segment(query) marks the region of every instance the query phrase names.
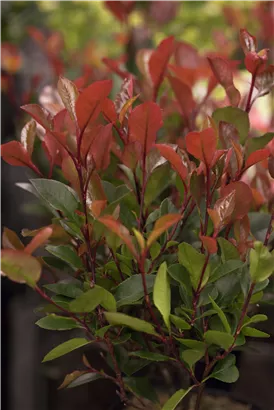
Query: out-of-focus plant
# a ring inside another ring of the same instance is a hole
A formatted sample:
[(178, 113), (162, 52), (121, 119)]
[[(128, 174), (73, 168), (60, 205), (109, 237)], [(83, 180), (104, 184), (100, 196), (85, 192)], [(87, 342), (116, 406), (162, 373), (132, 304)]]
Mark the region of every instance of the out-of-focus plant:
[[(66, 376), (61, 387), (73, 387), (102, 378), (108, 379), (117, 385), (117, 393), (124, 404), (129, 404), (133, 396), (137, 397), (136, 408), (147, 408), (148, 401), (158, 403), (157, 395), (148, 381), (138, 377), (138, 371), (152, 362), (165, 362), (183, 368), (190, 380), (190, 388), (177, 390), (162, 407), (173, 410), (191, 390), (198, 390), (196, 410), (200, 408), (203, 391), (207, 380), (213, 378), (229, 383), (235, 382), (239, 376), (233, 351), (246, 343), (247, 337), (268, 337), (255, 324), (268, 319), (264, 314), (251, 314), (249, 308), (262, 299), (274, 267), (273, 237), (274, 201), (274, 132), (269, 132), (259, 136), (250, 126), (250, 114), (256, 101), (272, 91), (274, 83), (274, 71), (268, 60), (268, 49), (259, 49), (256, 39), (245, 29), (241, 29), (239, 39), (250, 81), (247, 93), (237, 88), (238, 61), (228, 59), (229, 49), (213, 53), (202, 53), (187, 43), (167, 37), (155, 49), (143, 48), (138, 50), (135, 63), (138, 71), (133, 74), (120, 64), (120, 60), (105, 58), (104, 62), (109, 71), (124, 80), (121, 89), (111, 100), (112, 81), (108, 79), (93, 82), (87, 87), (81, 78), (73, 82), (60, 75), (51, 103), (43, 100), (44, 105), (26, 104), (21, 108), (33, 118), (23, 128), (20, 141), (13, 141), (2, 145), (2, 158), (11, 165), (28, 167), (33, 177), (25, 188), (38, 196), (53, 216), (52, 223), (35, 231), (23, 230), (22, 235), (33, 239), (25, 246), (14, 232), (5, 227), (2, 240), (2, 273), (14, 282), (25, 283), (34, 289), (46, 303), (38, 309), (42, 317), (36, 325), (49, 330), (78, 329), (80, 335), (55, 347), (44, 357), (43, 362), (51, 361), (76, 349), (97, 342), (103, 347), (104, 358), (112, 371), (106, 372), (96, 368), (83, 355), (83, 366)], [(33, 158), (33, 149), (38, 133), (48, 162), (45, 170)], [(119, 2), (119, 11), (108, 5), (118, 18), (125, 19), (131, 11), (132, 2)], [(41, 44), (49, 53), (58, 75), (62, 67), (56, 61), (48, 42), (41, 38)], [(213, 92), (219, 85), (225, 90), (225, 98), (220, 101)], [(38, 257), (33, 254), (39, 248), (45, 248), (47, 255)], [(204, 367), (203, 376), (197, 376), (197, 365), (200, 361)], [(52, 271), (54, 280), (49, 282), (43, 270)], [(204, 94), (200, 92), (199, 84), (203, 84)]]

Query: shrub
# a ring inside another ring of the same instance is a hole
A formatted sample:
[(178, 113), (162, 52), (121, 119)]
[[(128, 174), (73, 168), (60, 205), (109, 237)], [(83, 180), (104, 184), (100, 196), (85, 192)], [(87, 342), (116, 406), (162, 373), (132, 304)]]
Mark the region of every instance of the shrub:
[[(139, 383), (135, 373), (152, 362), (167, 362), (183, 368), (191, 379), (189, 390), (179, 389), (164, 405), (163, 409), (174, 409), (190, 390), (199, 389), (196, 409), (199, 409), (204, 384), (210, 377), (229, 383), (236, 382), (238, 375), (233, 350), (245, 344), (247, 337), (268, 337), (253, 325), (268, 319), (264, 314), (249, 315), (248, 308), (262, 298), (274, 266), (274, 254), (271, 250), (271, 236), (273, 224), (273, 177), (274, 157), (273, 132), (257, 137), (250, 128), (249, 113), (256, 99), (270, 92), (274, 82), (273, 66), (268, 65), (267, 50), (257, 51), (256, 39), (245, 30), (240, 31), (240, 43), (245, 55), (245, 66), (252, 76), (248, 96), (242, 96), (232, 80), (238, 65), (219, 55), (203, 58), (191, 47), (170, 37), (162, 41), (156, 50), (141, 50), (137, 56), (137, 64), (142, 75), (138, 78), (120, 69), (113, 61), (105, 60), (115, 73), (124, 78), (121, 90), (113, 102), (108, 97), (112, 89), (112, 80), (97, 81), (82, 90), (66, 78), (60, 77), (57, 87), (63, 105), (55, 116), (35, 103), (21, 108), (33, 118), (22, 130), (21, 140), (2, 145), (2, 158), (11, 165), (28, 167), (39, 178), (32, 178), (27, 188), (40, 198), (53, 216), (52, 224), (35, 231), (23, 230), (23, 236), (32, 238), (26, 247), (15, 233), (5, 227), (3, 235), (2, 273), (13, 281), (27, 284), (48, 303), (40, 310), (46, 315), (36, 322), (39, 327), (50, 330), (78, 329), (84, 333), (82, 337), (70, 339), (50, 351), (42, 361), (47, 362), (94, 342), (104, 343), (107, 352), (105, 358), (113, 373), (107, 373), (94, 368), (83, 355), (84, 370), (76, 370), (65, 377), (62, 387), (72, 387), (101, 378), (111, 379), (116, 385), (122, 402), (128, 403), (132, 395), (158, 401), (152, 389)], [(49, 162), (45, 175), (31, 157), (38, 127), (43, 130), (43, 148)], [(207, 91), (198, 104), (192, 89), (200, 79), (207, 80)], [(211, 93), (219, 83), (228, 95), (223, 105), (219, 107)], [(204, 363), (204, 374), (199, 379), (195, 370), (198, 362)], [(54, 272), (53, 281), (45, 284), (44, 271)], [(32, 256), (42, 246), (49, 253), (45, 256)], [(193, 66), (187, 68), (185, 56), (192, 56)], [(60, 280), (60, 272), (67, 278)]]

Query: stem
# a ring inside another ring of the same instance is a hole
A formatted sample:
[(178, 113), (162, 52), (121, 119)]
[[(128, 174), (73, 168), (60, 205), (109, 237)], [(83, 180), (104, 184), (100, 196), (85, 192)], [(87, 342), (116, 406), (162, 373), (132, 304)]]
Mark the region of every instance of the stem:
[(272, 224), (274, 220), (274, 210), (273, 210), (270, 220), (266, 234), (264, 242), (264, 246), (267, 246), (270, 238), (270, 236), (272, 232)]
[(251, 84), (248, 96), (245, 112), (246, 111), (248, 114), (251, 108), (251, 101), (254, 88), (258, 68), (258, 66), (252, 75), (252, 77)]
[(142, 169), (143, 173), (142, 188), (140, 202), (140, 211), (139, 216), (138, 227), (139, 231), (142, 231), (145, 221), (144, 220), (143, 210), (144, 206), (144, 201), (146, 185), (147, 181), (146, 180), (146, 166), (145, 164), (146, 160), (146, 156), (145, 151), (143, 155), (143, 160)]
[(85, 321), (82, 320), (75, 315), (71, 312), (62, 307), (53, 301), (42, 289), (37, 286), (36, 285), (35, 290), (44, 300), (55, 306), (61, 311), (65, 313), (80, 324), (85, 330), (90, 339), (90, 340), (94, 340), (94, 338), (89, 329)]
[(203, 395), (205, 387), (205, 386), (204, 382), (203, 384), (200, 384), (197, 397), (195, 405), (195, 410), (199, 410), (200, 408), (201, 402)]
[[(210, 208), (211, 200), (210, 188), (211, 180), (210, 169), (207, 165), (206, 167), (206, 174), (207, 178), (206, 183), (206, 205), (205, 220), (203, 230), (203, 235), (207, 235), (207, 231), (209, 218), (209, 213), (208, 215), (207, 209)], [(201, 252), (204, 253), (204, 247), (202, 242)]]
[(202, 284), (203, 280), (206, 270), (209, 261), (209, 257), (210, 255), (208, 254), (204, 263), (202, 270), (197, 288), (197, 289), (194, 295), (193, 302), (192, 307), (193, 305), (193, 311), (191, 324), (192, 326), (195, 320), (197, 311), (197, 307), (199, 300), (200, 294), (202, 290)]

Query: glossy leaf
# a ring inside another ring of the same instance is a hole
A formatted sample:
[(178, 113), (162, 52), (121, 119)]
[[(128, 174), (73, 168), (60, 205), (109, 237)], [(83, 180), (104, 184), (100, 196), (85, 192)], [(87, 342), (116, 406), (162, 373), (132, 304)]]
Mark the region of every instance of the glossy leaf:
[(33, 119), (26, 124), (22, 130), (21, 135), (21, 143), (30, 156), (32, 155), (34, 143), (36, 135), (36, 123)]
[(215, 344), (221, 347), (226, 350), (230, 348), (230, 346), (234, 343), (234, 339), (232, 335), (231, 334), (215, 330), (208, 330), (204, 335), (205, 342), (210, 345)]
[[(205, 255), (200, 253), (189, 244), (187, 243), (181, 243), (179, 246), (179, 263), (183, 265), (189, 272), (192, 285), (195, 290), (197, 289), (202, 271), (205, 263), (206, 257)], [(207, 283), (209, 276), (210, 269), (207, 265), (202, 283), (201, 285), (203, 286)]]
[(102, 107), (102, 103), (109, 94), (111, 90), (112, 86), (112, 80), (104, 80), (95, 82), (85, 89), (79, 96), (76, 101), (75, 108), (77, 118), (79, 127), (82, 130), (86, 128), (89, 122), (96, 120), (100, 112)]
[(152, 361), (157, 362), (166, 361), (170, 360), (170, 357), (168, 356), (163, 355), (159, 353), (143, 351), (135, 351), (130, 353), (130, 356), (135, 356)]
[(183, 399), (190, 391), (194, 387), (191, 387), (186, 390), (182, 389), (181, 389), (177, 391), (172, 395), (164, 405), (162, 408), (162, 410), (174, 410)]
[(236, 366), (235, 365), (236, 359), (234, 355), (230, 354), (224, 359), (218, 362), (216, 366), (215, 366), (211, 375), (209, 376), (226, 383), (232, 383), (236, 382), (239, 376), (239, 372)]
[(207, 210), (213, 223), (214, 227), (216, 231), (220, 230), (223, 226), (227, 225), (232, 220), (232, 216), (235, 210), (236, 204), (236, 190), (233, 190), (215, 202), (214, 206), (214, 210), (210, 209)]
[(198, 362), (204, 355), (204, 352), (200, 350), (188, 349), (183, 351), (181, 356), (182, 356), (183, 361), (187, 363), (190, 368), (192, 368), (194, 364)]
[(156, 103), (150, 102), (146, 102), (139, 105), (131, 112), (128, 122), (129, 130), (129, 141), (131, 142), (138, 141), (141, 145), (145, 156), (152, 147), (155, 142), (156, 138), (157, 132), (162, 126), (162, 115), (160, 107)]
[(155, 305), (163, 317), (163, 319), (168, 329), (170, 330), (170, 322), (171, 300), (171, 293), (169, 280), (167, 270), (167, 265), (164, 261), (159, 268), (157, 273), (154, 285), (153, 294), (153, 300)]
[(269, 252), (268, 248), (258, 241), (254, 241), (254, 249), (250, 249), (250, 273), (251, 277), (254, 282), (261, 282), (268, 278), (274, 271), (274, 257), (273, 253)]
[(69, 264), (72, 268), (76, 270), (81, 269), (83, 268), (83, 264), (81, 259), (77, 254), (75, 250), (69, 245), (61, 245), (57, 246), (49, 245), (46, 248), (47, 251), (58, 258)]
[(50, 113), (45, 109), (41, 107), (37, 104), (29, 104), (27, 105), (21, 106), (21, 109), (28, 113), (32, 118), (46, 130), (49, 131), (53, 129), (53, 119)]
[(110, 152), (113, 135), (112, 134), (112, 124), (109, 124), (101, 128), (93, 142), (88, 153), (88, 157), (91, 156), (94, 162), (97, 171), (101, 170), (105, 170), (109, 165), (110, 161)]
[(187, 330), (191, 328), (191, 326), (183, 319), (182, 318), (171, 314), (170, 316), (170, 320), (176, 327), (177, 328), (181, 330)]
[(155, 90), (158, 90), (160, 85), (164, 78), (167, 65), (170, 58), (173, 52), (174, 48), (174, 37), (168, 37), (161, 42), (156, 49), (152, 54), (149, 61), (149, 69), (151, 78), (154, 85)]
[(77, 120), (75, 108), (75, 104), (79, 94), (78, 90), (75, 84), (66, 78), (60, 76), (57, 85), (57, 89), (60, 96), (64, 105), (68, 112), (72, 120), (75, 121)]
[(2, 247), (5, 249), (24, 250), (24, 246), (23, 244), (15, 232), (11, 230), (6, 227), (3, 228), (2, 241)]
[(41, 266), (37, 259), (30, 255), (22, 251), (10, 249), (6, 249), (1, 251), (1, 274), (8, 277), (12, 281), (20, 283), (26, 283), (32, 287), (34, 287), (39, 280), (41, 275)]
[(245, 54), (249, 53), (250, 52), (256, 52), (257, 46), (257, 42), (256, 38), (249, 33), (246, 29), (240, 29), (240, 33), (239, 37), (241, 46)]
[(241, 181), (232, 182), (221, 189), (221, 197), (224, 198), (226, 197), (234, 191), (235, 191), (235, 206), (231, 216), (231, 220), (241, 219), (247, 214), (251, 206), (253, 197), (252, 196), (252, 191), (248, 185)]
[[(122, 282), (116, 287), (114, 295), (117, 303), (118, 308), (125, 305), (129, 305), (139, 300), (144, 296), (144, 292), (142, 278), (142, 274), (134, 274), (127, 279)], [(155, 280), (155, 275), (150, 274), (146, 276), (146, 281), (147, 289), (148, 293), (152, 293)]]
[(110, 292), (103, 288), (97, 285), (96, 284), (93, 288), (84, 293), (83, 293), (70, 303), (70, 311), (80, 313), (92, 312), (99, 304), (103, 306), (106, 310), (111, 311), (116, 311), (116, 302), (114, 296)]
[(215, 57), (211, 58), (208, 58), (209, 63), (212, 70), (219, 83), (223, 86), (232, 105), (237, 107), (240, 101), (241, 96), (237, 88), (234, 86), (232, 70), (228, 62), (224, 59), (220, 57)]
[(78, 206), (78, 199), (76, 193), (69, 187), (62, 183), (58, 181), (46, 179), (32, 179), (31, 182), (34, 187), (40, 196), (51, 206), (56, 210), (60, 211), (64, 213), (64, 215), (69, 216), (74, 213)]
[(1, 145), (1, 156), (4, 161), (11, 165), (18, 166), (24, 166), (28, 167), (34, 171), (36, 173), (41, 176), (39, 169), (35, 166), (31, 160), (29, 152), (24, 147), (19, 141), (11, 141), (9, 142)]
[(226, 107), (222, 108), (219, 108), (215, 110), (212, 116), (215, 122), (218, 129), (220, 122), (225, 122), (233, 125), (237, 130), (239, 135), (240, 143), (244, 144), (248, 135), (250, 127), (249, 118), (247, 113), (241, 109), (236, 107)]
[(191, 132), (186, 135), (186, 147), (188, 152), (196, 158), (205, 163), (209, 167), (210, 167), (216, 151), (217, 147), (217, 139), (216, 134), (213, 128), (208, 128), (200, 132)]
[(45, 362), (53, 360), (66, 354), (69, 353), (74, 350), (84, 346), (90, 343), (87, 339), (83, 338), (75, 338), (67, 341), (59, 345), (50, 351), (44, 358), (42, 362)]
[(128, 248), (132, 253), (136, 257), (137, 253), (133, 243), (132, 238), (127, 228), (120, 223), (119, 221), (115, 220), (112, 216), (108, 215), (98, 218), (99, 222), (100, 222), (107, 227), (110, 231), (114, 233), (125, 243)]
[(53, 232), (53, 229), (50, 227), (46, 227), (41, 230), (39, 230), (39, 231), (31, 241), (25, 248), (25, 252), (29, 254), (32, 254), (34, 251), (45, 243), (46, 243), (49, 238), (50, 238)]
[(181, 158), (169, 145), (165, 144), (156, 144), (155, 146), (163, 157), (170, 162), (170, 163), (172, 167), (178, 174), (181, 178), (183, 180), (185, 180), (187, 176), (187, 169), (183, 163)]
[(79, 324), (73, 319), (68, 317), (58, 316), (54, 314), (51, 314), (37, 321), (36, 324), (37, 325), (41, 328), (49, 330), (68, 330), (76, 328), (79, 328)]
[(231, 328), (224, 312), (223, 311), (211, 297), (209, 295), (209, 298), (213, 307), (217, 313), (223, 325), (226, 332), (230, 334), (231, 334)]
[(119, 325), (126, 326), (130, 328), (139, 332), (142, 332), (147, 333), (152, 335), (156, 335), (154, 328), (150, 323), (140, 319), (126, 315), (127, 314), (112, 312), (104, 312), (107, 321), (112, 325)]
[(178, 214), (168, 214), (159, 218), (156, 222), (154, 227), (147, 240), (147, 248), (149, 248), (152, 244), (152, 243), (156, 241), (159, 236), (166, 231), (173, 225), (181, 220), (182, 216)]

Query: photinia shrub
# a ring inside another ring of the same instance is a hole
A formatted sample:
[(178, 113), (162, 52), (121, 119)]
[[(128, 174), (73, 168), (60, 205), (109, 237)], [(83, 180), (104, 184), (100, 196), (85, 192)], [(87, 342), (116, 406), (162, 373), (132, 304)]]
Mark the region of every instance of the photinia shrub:
[[(46, 303), (38, 310), (42, 316), (36, 323), (41, 328), (55, 331), (78, 329), (79, 337), (70, 339), (55, 347), (43, 358), (44, 363), (96, 342), (104, 344), (105, 359), (113, 373), (94, 368), (84, 354), (82, 369), (76, 369), (66, 376), (61, 387), (70, 388), (102, 378), (108, 379), (117, 385), (117, 393), (124, 404), (128, 404), (133, 396), (139, 397), (137, 408), (147, 408), (143, 399), (159, 401), (148, 381), (138, 378), (138, 371), (152, 362), (166, 362), (184, 369), (190, 379), (189, 390), (180, 389), (163, 405), (164, 410), (173, 410), (191, 390), (198, 390), (196, 410), (199, 409), (204, 385), (210, 377), (229, 383), (235, 382), (239, 376), (233, 351), (246, 343), (247, 337), (268, 337), (266, 333), (256, 328), (256, 323), (267, 320), (264, 314), (253, 314), (252, 306), (262, 299), (274, 269), (273, 228), (274, 132), (259, 136), (250, 128), (249, 113), (256, 99), (270, 92), (274, 82), (273, 66), (269, 65), (267, 50), (258, 51), (255, 38), (245, 30), (240, 30), (240, 43), (245, 55), (245, 65), (251, 76), (251, 84), (246, 96), (233, 85), (237, 64), (221, 54), (202, 56), (191, 46), (170, 37), (162, 41), (156, 50), (140, 50), (135, 60), (141, 75), (134, 76), (105, 59), (116, 74), (124, 79), (120, 92), (111, 100), (112, 80), (96, 81), (84, 89), (63, 76), (59, 78), (57, 88), (62, 104), (55, 115), (36, 104), (23, 105), (22, 109), (32, 118), (22, 130), (21, 141), (13, 141), (2, 145), (2, 159), (11, 165), (28, 167), (33, 176), (26, 188), (40, 198), (52, 215), (52, 224), (34, 231), (22, 230), (22, 236), (32, 238), (25, 247), (16, 234), (7, 228), (3, 231), (2, 274), (13, 281), (29, 285)], [(44, 131), (39, 133), (48, 163), (46, 173), (39, 168), (32, 155), (38, 127)], [(207, 81), (207, 91), (199, 102), (192, 90), (201, 79)], [(219, 106), (212, 93), (219, 83), (228, 96)], [(202, 363), (204, 369), (201, 378), (197, 373), (197, 363)], [(38, 248), (45, 248), (44, 256), (33, 255)]]

